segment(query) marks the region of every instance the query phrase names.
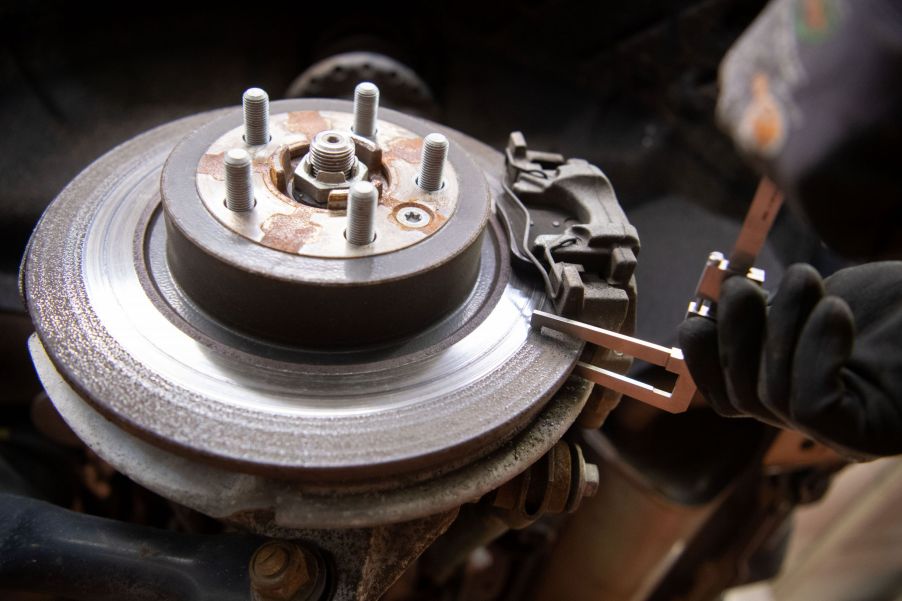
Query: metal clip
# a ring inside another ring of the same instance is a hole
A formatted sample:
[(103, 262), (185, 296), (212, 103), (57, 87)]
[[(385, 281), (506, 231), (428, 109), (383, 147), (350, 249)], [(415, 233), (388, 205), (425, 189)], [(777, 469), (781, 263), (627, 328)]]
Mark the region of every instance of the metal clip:
[(574, 373), (593, 382), (670, 413), (680, 413), (687, 410), (697, 389), (685, 363), (681, 349), (669, 348), (612, 331), (607, 330), (542, 311), (533, 311), (530, 324), (535, 328), (547, 327), (604, 348), (613, 350), (661, 367), (678, 377), (672, 391), (666, 391), (618, 373), (583, 362), (577, 362)]
[(715, 318), (716, 304), (719, 300), (719, 296), (721, 285), (728, 275), (738, 275), (743, 276), (759, 285), (763, 285), (765, 278), (764, 270), (754, 267), (749, 268), (744, 272), (736, 271), (727, 258), (720, 252), (711, 252), (699, 280), (694, 298), (690, 301), (688, 313), (711, 318)]
[(715, 319), (716, 305), (719, 300), (720, 289), (723, 282), (728, 276), (735, 275), (745, 277), (760, 285), (764, 283), (764, 271), (754, 267), (756, 259), (775, 220), (783, 201), (782, 194), (770, 180), (762, 178), (746, 216), (733, 250), (728, 259), (720, 252), (711, 253), (699, 280), (696, 292), (689, 305), (687, 314)]

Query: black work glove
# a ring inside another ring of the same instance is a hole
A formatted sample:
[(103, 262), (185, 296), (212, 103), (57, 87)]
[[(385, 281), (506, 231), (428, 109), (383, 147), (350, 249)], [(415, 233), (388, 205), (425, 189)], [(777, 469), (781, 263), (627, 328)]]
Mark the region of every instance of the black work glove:
[(795, 429), (847, 455), (862, 458), (902, 453), (902, 261), (873, 263), (845, 269), (824, 280), (810, 265), (792, 265), (787, 271), (768, 311), (764, 291), (743, 277), (731, 277), (723, 283), (715, 321), (693, 315), (680, 326), (679, 339), (690, 371), (702, 394), (719, 414), (726, 416), (751, 416), (773, 425)]

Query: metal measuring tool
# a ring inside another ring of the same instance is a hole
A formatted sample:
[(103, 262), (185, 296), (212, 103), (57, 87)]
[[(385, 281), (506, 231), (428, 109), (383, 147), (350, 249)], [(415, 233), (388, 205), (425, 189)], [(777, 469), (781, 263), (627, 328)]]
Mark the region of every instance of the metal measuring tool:
[[(669, 348), (650, 342), (538, 310), (532, 313), (531, 325), (536, 328), (547, 327), (599, 346), (619, 352), (661, 367), (677, 376), (673, 389), (668, 391), (612, 371), (582, 361), (578, 361), (573, 372), (593, 382), (670, 413), (680, 413), (686, 411), (697, 391), (680, 348)], [(782, 203), (782, 195), (771, 181), (764, 177), (759, 185), (729, 259), (719, 252), (711, 253), (700, 278), (695, 295), (689, 306), (689, 313), (710, 318), (714, 318), (721, 284), (728, 276), (739, 275), (763, 284), (764, 272), (753, 266)]]

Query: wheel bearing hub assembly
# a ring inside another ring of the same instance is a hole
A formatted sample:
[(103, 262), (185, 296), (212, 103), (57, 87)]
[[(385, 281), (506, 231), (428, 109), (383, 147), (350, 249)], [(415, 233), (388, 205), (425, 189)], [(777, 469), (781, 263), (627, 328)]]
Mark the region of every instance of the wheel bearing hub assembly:
[(310, 539), (339, 565), (347, 559), (347, 536), (392, 527), (397, 548), (404, 548), (403, 527), (418, 524), (401, 567), (447, 527), (458, 508), (507, 483), (554, 447), (585, 405), (592, 385), (570, 374), (583, 346), (576, 340), (530, 329), (529, 314), (551, 303), (538, 280), (511, 268), (509, 233), (495, 210), (504, 171), (502, 155), (461, 133), (390, 110), (336, 100), (270, 101), (260, 90), (247, 91), (243, 107), (202, 114), (164, 125), (121, 145), (91, 165), (59, 195), (36, 227), (23, 268), (22, 290), (37, 331), (30, 346), (39, 374), (61, 415), (94, 451), (133, 480), (168, 498), (216, 518), (272, 536)]

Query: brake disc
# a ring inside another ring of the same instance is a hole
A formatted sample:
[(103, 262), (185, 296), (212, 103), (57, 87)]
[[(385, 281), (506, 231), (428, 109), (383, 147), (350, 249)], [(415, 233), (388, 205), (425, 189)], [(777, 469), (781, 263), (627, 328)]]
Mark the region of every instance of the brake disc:
[[(198, 115), (157, 128), (118, 147), (91, 165), (57, 197), (35, 230), (23, 268), (22, 287), (37, 332), (32, 355), (60, 413), (84, 439), (95, 440), (96, 451), (126, 474), (173, 499), (211, 514), (272, 510), (277, 503), (259, 491), (273, 485), (298, 506), (319, 495), (333, 500), (319, 511), (294, 512), (290, 526), (310, 525), (344, 506), (348, 523), (362, 524), (418, 517), (456, 506), (500, 484), (550, 448), (574, 420), (590, 389), (583, 380), (562, 388), (582, 348), (575, 340), (531, 331), (528, 316), (548, 303), (541, 285), (509, 269), (507, 240), (494, 215), (493, 196), (499, 194), (502, 156), (474, 140), (442, 126), (383, 109), (372, 141), (351, 134), (351, 103), (340, 101), (302, 100), (272, 103), (270, 143), (250, 148), (241, 140), (241, 113), (236, 109)], [(353, 247), (343, 238), (347, 218), (340, 190), (317, 199), (316, 182), (292, 186), (315, 135), (334, 130), (354, 142), (358, 162), (381, 191), (375, 219), (376, 239), (366, 247)], [(235, 146), (251, 150), (256, 206), (245, 215), (224, 207), (223, 153)], [(439, 131), (450, 140), (443, 188), (429, 194), (416, 186), (417, 164), (425, 135)], [(380, 490), (387, 501), (410, 487), (455, 480), (456, 484), (404, 511), (376, 511), (349, 517), (364, 495)], [(226, 475), (253, 483), (254, 495), (223, 489)], [(183, 477), (182, 495), (153, 470), (162, 465)], [(480, 461), (504, 468), (467, 472)], [(237, 501), (227, 507), (214, 499), (234, 493)], [(518, 441), (530, 445), (510, 460)]]

